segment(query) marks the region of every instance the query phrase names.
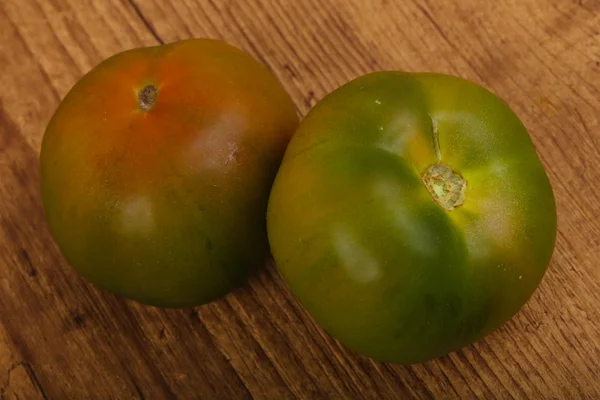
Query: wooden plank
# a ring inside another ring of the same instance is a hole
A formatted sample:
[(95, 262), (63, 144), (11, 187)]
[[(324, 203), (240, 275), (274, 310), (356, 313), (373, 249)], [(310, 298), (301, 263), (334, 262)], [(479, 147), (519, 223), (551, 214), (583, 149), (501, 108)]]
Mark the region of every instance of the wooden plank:
[[(600, 398), (600, 275), (600, 206), (600, 118), (600, 3), (596, 1), (537, 0), (485, 2), (475, 0), (421, 1), (227, 1), (180, 0), (169, 2), (155, 1), (6, 0), (0, 4), (0, 177), (0, 385), (2, 398), (236, 398), (292, 399), (373, 398)], [(160, 310), (141, 306), (95, 290), (65, 264), (45, 225), (39, 197), (38, 155), (45, 124), (70, 87), (95, 64), (118, 51), (191, 37), (214, 37), (230, 42), (267, 64), (289, 92), (303, 115), (324, 95), (350, 79), (373, 70), (440, 71), (459, 75), (485, 85), (506, 100), (528, 127), (555, 188), (559, 213), (559, 234), (553, 263), (539, 290), (521, 312), (503, 328), (474, 345), (435, 361), (409, 367), (378, 363), (351, 352), (324, 333), (294, 300), (272, 264), (260, 272), (244, 287), (224, 299), (193, 310)]]
[(38, 400), (47, 399), (47, 398), (34, 373), (29, 364), (25, 363), (18, 363), (11, 366), (7, 372), (6, 376), (7, 378), (5, 383), (0, 389), (0, 397), (7, 400), (12, 399), (16, 400), (22, 398), (34, 400)]

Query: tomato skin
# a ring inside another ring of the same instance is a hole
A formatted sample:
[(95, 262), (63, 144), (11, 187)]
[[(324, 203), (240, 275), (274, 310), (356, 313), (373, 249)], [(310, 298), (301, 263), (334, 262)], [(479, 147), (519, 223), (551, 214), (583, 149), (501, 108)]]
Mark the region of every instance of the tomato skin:
[[(376, 72), (355, 79), (326, 96), (305, 117), (288, 146), (271, 192), (267, 217), (269, 239), (276, 264), (295, 297), (327, 332), (351, 349), (378, 360), (406, 364), (424, 362), (471, 344), (507, 322), (532, 296), (549, 265), (556, 237), (556, 209), (552, 188), (525, 127), (507, 105), (489, 91), (469, 81), (447, 75), (392, 72)], [(430, 167), (440, 164), (447, 166), (466, 181), (463, 202), (450, 211), (436, 202), (424, 182)]]
[[(267, 68), (239, 49), (217, 40), (196, 39), (177, 42), (162, 46), (130, 50), (109, 58), (90, 71), (72, 88), (51, 119), (44, 136), (41, 153), (41, 179), (43, 204), (51, 231), (66, 260), (89, 281), (103, 289), (143, 303), (163, 307), (184, 307), (200, 305), (220, 297), (241, 284), (251, 272), (265, 262), (268, 256), (265, 215), (269, 192), (286, 146), (299, 121), (294, 106), (285, 90)], [(158, 90), (154, 103), (145, 111), (140, 108), (140, 92), (151, 86)]]

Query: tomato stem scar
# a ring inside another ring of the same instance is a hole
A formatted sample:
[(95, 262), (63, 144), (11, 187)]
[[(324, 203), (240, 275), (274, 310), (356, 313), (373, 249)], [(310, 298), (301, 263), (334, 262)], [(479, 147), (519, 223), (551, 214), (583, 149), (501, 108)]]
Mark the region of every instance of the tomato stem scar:
[(450, 211), (461, 205), (465, 198), (465, 193), (467, 185), (465, 180), (461, 175), (454, 171), (449, 167), (441, 163), (437, 163), (428, 168), (423, 175), (422, 180), (433, 199), (445, 209)]
[(138, 97), (139, 106), (140, 110), (146, 112), (152, 108), (156, 100), (158, 93), (158, 88), (153, 85), (147, 85), (139, 92)]

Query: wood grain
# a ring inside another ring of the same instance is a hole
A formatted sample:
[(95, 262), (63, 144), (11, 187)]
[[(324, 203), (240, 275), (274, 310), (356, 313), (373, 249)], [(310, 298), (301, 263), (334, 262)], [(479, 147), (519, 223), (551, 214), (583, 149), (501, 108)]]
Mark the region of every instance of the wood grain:
[[(599, 0), (509, 0), (499, 1), (457, 0), (265, 1), (143, 0), (0, 0), (0, 333), (0, 396), (4, 399), (247, 399), (364, 399), (441, 398), (600, 399), (600, 19)], [(543, 283), (524, 309), (508, 324), (480, 342), (435, 361), (407, 367), (374, 362), (349, 351), (325, 334), (295, 301), (271, 264), (257, 274), (246, 286), (216, 303), (191, 310), (161, 310), (143, 307), (96, 290), (76, 275), (64, 262), (47, 229), (40, 204), (38, 158), (44, 128), (60, 100), (83, 74), (103, 59), (125, 49), (192, 37), (211, 37), (225, 40), (243, 49), (267, 65), (290, 92), (302, 116), (329, 91), (355, 77), (374, 70), (391, 69), (448, 72), (479, 82), (505, 99), (528, 127), (555, 189), (559, 215), (559, 233), (553, 261)]]

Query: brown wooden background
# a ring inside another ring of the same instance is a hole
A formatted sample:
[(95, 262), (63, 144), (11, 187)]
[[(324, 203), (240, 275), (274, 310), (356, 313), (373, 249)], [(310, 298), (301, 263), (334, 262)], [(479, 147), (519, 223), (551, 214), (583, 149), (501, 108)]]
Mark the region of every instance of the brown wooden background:
[[(200, 0), (0, 0), (0, 394), (3, 399), (164, 399), (168, 398), (273, 399), (519, 398), (600, 399), (600, 0), (523, 0), (501, 1), (467, 0), (289, 0), (210, 1)], [(44, 128), (62, 97), (83, 74), (104, 58), (122, 50), (193, 37), (215, 37), (239, 46), (268, 65), (283, 83), (303, 115), (326, 93), (356, 76), (374, 70), (438, 71), (460, 75), (485, 85), (507, 101), (529, 129), (555, 189), (559, 211), (559, 235), (553, 262), (540, 288), (519, 315), (493, 335), (461, 351), (429, 363), (407, 367), (377, 363), (346, 350), (321, 331), (292, 298), (272, 266), (260, 272), (245, 288), (211, 305), (192, 310), (167, 311), (143, 307), (94, 290), (65, 265), (45, 226), (38, 191), (38, 155)]]

